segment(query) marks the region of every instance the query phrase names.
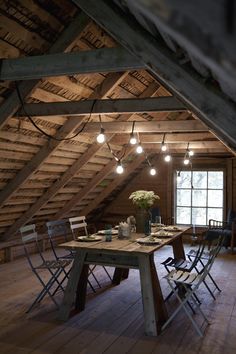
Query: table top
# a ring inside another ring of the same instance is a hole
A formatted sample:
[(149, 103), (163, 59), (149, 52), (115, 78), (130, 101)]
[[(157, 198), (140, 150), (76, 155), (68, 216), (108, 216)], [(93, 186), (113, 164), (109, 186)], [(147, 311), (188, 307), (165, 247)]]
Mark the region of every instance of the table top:
[(105, 235), (101, 241), (92, 242), (72, 241), (60, 244), (59, 246), (68, 249), (79, 249), (87, 251), (94, 253), (100, 252), (107, 253), (119, 253), (126, 254), (124, 253), (141, 254), (151, 254), (166, 245), (173, 243), (173, 241), (179, 238), (183, 233), (189, 229), (189, 227), (181, 227), (181, 231), (172, 232), (172, 236), (164, 238), (158, 238), (159, 244), (142, 245), (136, 242), (136, 239), (140, 238), (144, 236), (143, 234), (132, 234), (130, 239), (120, 239), (116, 236), (112, 236), (112, 242), (105, 242)]

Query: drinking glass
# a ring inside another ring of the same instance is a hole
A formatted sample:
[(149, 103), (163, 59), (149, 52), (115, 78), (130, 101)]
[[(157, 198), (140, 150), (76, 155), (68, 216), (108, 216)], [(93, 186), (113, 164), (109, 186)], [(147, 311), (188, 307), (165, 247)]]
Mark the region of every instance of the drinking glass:
[(105, 241), (107, 242), (111, 242), (112, 240), (112, 226), (110, 225), (106, 225), (105, 228)]
[(156, 216), (155, 219), (155, 223), (160, 224), (161, 224), (161, 216)]

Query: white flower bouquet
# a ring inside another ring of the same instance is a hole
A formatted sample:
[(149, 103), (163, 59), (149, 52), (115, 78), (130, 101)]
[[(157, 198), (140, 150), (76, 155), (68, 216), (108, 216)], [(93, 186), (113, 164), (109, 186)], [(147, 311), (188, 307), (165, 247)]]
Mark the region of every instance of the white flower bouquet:
[(159, 199), (161, 198), (152, 191), (139, 190), (134, 192), (129, 196), (129, 200), (130, 198), (135, 206), (136, 205), (139, 208), (145, 209), (149, 209), (154, 203), (157, 199)]

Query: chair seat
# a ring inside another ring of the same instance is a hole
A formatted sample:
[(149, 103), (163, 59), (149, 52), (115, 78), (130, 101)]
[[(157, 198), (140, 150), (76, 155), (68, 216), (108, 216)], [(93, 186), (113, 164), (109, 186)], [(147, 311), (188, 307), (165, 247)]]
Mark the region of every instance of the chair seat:
[(176, 283), (180, 283), (184, 284), (193, 285), (198, 283), (201, 276), (197, 273), (191, 273), (186, 271), (178, 270), (173, 269), (167, 276), (167, 277), (170, 281), (174, 281)]
[(39, 265), (34, 268), (37, 269), (49, 269), (47, 268), (53, 269), (64, 268), (71, 264), (71, 260), (67, 260), (63, 259), (64, 260), (48, 260)]

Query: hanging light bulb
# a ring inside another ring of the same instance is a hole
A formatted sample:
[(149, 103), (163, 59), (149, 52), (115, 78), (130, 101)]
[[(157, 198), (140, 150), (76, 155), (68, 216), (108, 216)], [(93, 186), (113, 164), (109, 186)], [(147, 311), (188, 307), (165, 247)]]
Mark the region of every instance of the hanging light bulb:
[(143, 152), (143, 146), (142, 148), (141, 144), (139, 144), (136, 149), (136, 151), (139, 155), (140, 154)]
[(185, 157), (184, 161), (182, 162), (186, 165), (188, 165), (190, 162), (189, 158)]
[(96, 139), (99, 144), (100, 142), (100, 144), (105, 142), (106, 138), (104, 132), (105, 132), (104, 128), (101, 127), (100, 133), (99, 134)]
[(131, 145), (135, 145), (137, 142), (137, 140), (133, 133), (131, 133), (130, 136), (130, 140), (129, 141)]
[(151, 167), (149, 172), (151, 173), (149, 174), (153, 176), (156, 175), (157, 172), (155, 168), (153, 167)]
[(180, 171), (178, 171), (177, 176), (177, 182), (180, 182), (181, 180), (181, 176)]
[(166, 162), (170, 162), (171, 160), (171, 154), (170, 156), (169, 154), (165, 156), (164, 159)]
[(120, 161), (119, 160), (116, 168), (117, 175), (118, 174), (122, 174), (124, 171), (124, 169)]
[(163, 138), (161, 145), (161, 151), (165, 152), (167, 149), (167, 145), (165, 143), (165, 135), (164, 133)]
[(189, 156), (193, 156), (194, 155), (194, 151), (193, 150), (189, 150)]
[(163, 141), (161, 145), (161, 149), (164, 153), (167, 149), (167, 147), (165, 143)]

